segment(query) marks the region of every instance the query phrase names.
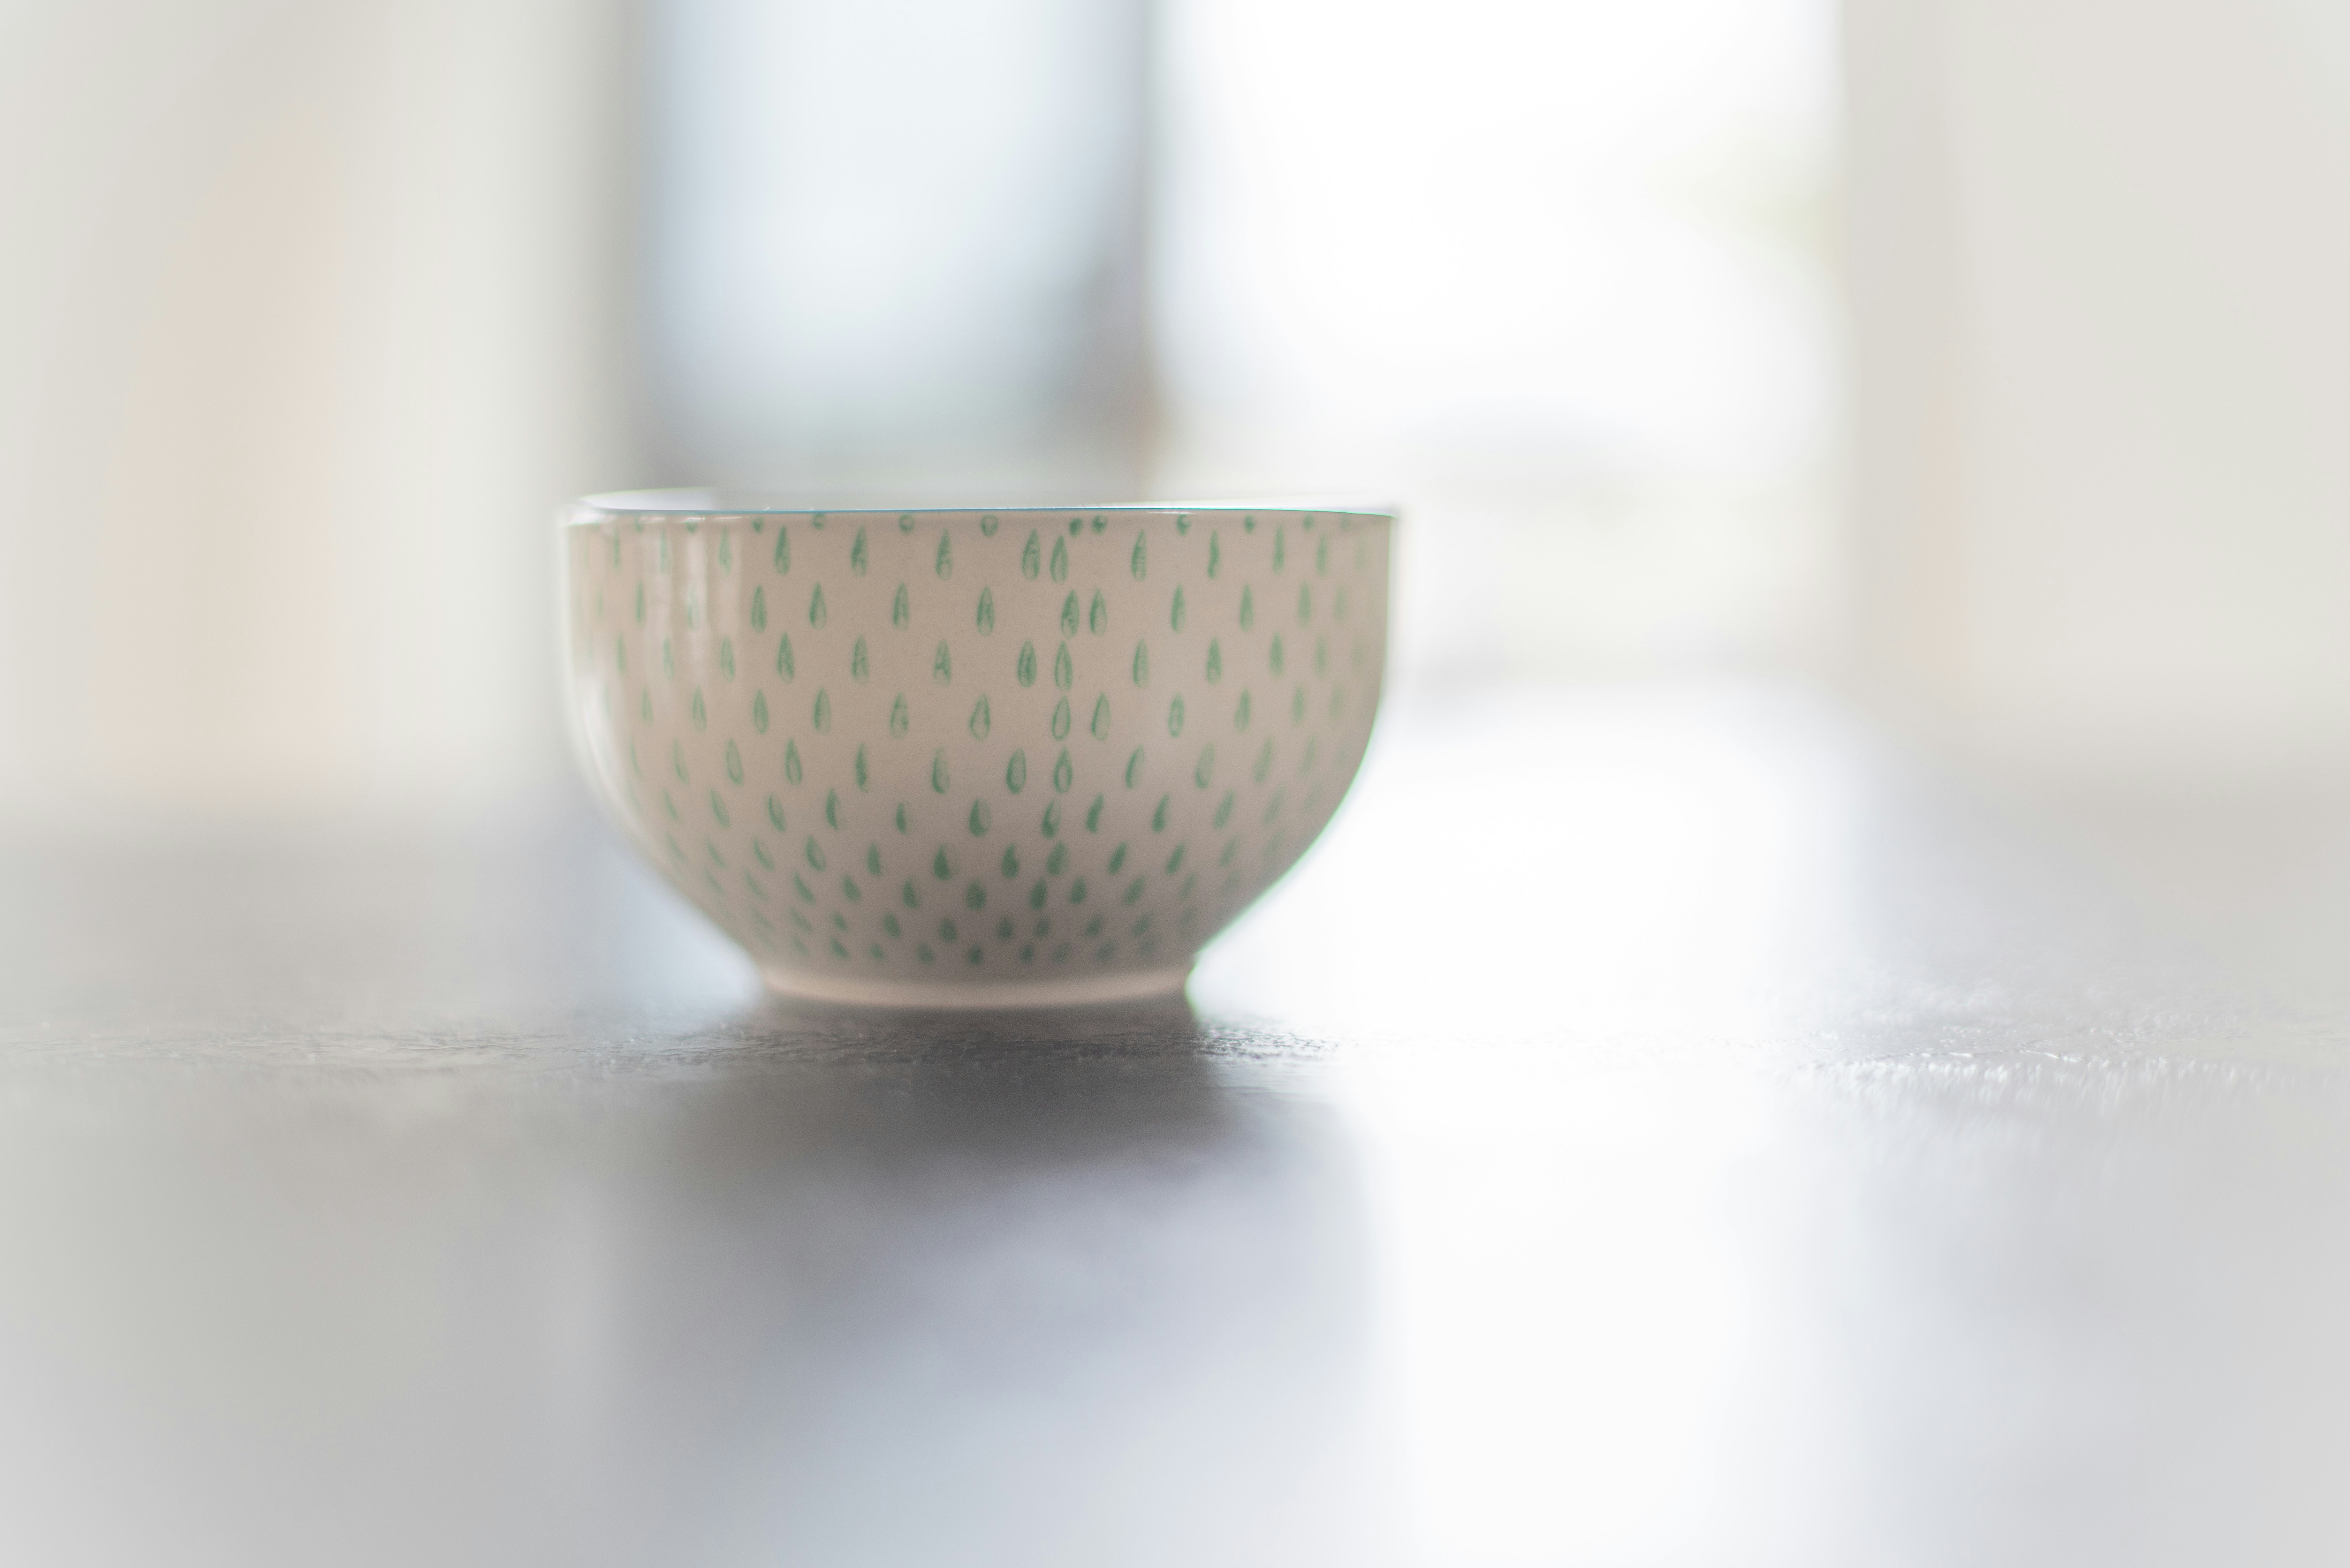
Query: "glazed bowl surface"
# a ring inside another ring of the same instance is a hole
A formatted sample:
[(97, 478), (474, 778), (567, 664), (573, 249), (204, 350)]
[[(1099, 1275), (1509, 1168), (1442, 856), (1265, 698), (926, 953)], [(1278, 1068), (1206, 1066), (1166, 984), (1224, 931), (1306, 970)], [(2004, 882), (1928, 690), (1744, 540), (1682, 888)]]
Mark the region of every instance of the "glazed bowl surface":
[(1100, 1002), (1178, 991), (1199, 949), (1288, 869), (1326, 825), (1361, 763), (1379, 697), (1385, 654), (1391, 515), (1235, 505), (833, 512), (768, 507), (703, 491), (592, 497), (567, 509), (560, 530), (570, 718), (590, 787), (619, 826), (679, 889), (749, 952), (774, 990), (842, 1002), (954, 1006)]

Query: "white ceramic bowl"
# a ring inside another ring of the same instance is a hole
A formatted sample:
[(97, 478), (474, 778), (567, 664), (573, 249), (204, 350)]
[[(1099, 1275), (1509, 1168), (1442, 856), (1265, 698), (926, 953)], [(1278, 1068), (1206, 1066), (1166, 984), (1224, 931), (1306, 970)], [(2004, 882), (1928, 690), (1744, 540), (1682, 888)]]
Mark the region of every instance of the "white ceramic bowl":
[(562, 530), (570, 703), (584, 767), (603, 805), (671, 880), (752, 954), (773, 989), (839, 1002), (962, 1006), (1112, 1001), (1179, 990), (1200, 947), (1286, 871), (1326, 824), (1360, 764), (1384, 671), (1391, 516), (1380, 513), (1228, 506), (815, 512), (755, 505), (702, 491), (596, 496), (569, 509)]

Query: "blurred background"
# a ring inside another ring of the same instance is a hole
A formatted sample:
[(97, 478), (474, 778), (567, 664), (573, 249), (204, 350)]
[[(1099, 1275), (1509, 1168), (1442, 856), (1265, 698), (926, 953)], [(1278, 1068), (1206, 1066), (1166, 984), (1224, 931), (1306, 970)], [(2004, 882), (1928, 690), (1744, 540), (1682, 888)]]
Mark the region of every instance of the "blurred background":
[(1394, 676), (1405, 687), (1757, 671), (1828, 682), (1989, 766), (2189, 784), (2334, 771), (2350, 740), (2350, 13), (2322, 0), (1467, 0), (1444, 7), (1313, 0), (0, 0), (0, 821), (115, 834), (254, 815), (480, 813), (548, 787), (565, 769), (554, 702), (550, 514), (568, 494), (644, 483), (723, 483), (845, 494), (1061, 499), (1344, 491), (1408, 509)]

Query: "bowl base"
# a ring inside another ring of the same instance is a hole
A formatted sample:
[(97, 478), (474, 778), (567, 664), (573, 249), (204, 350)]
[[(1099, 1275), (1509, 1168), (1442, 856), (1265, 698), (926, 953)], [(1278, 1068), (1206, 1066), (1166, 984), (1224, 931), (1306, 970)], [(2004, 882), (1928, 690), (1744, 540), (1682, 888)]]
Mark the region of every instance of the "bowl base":
[(769, 990), (783, 996), (832, 1003), (887, 1008), (981, 1009), (1042, 1008), (1113, 1003), (1180, 994), (1189, 977), (1190, 963), (1167, 969), (1047, 980), (994, 982), (969, 982), (872, 980), (786, 971), (761, 967), (761, 978)]

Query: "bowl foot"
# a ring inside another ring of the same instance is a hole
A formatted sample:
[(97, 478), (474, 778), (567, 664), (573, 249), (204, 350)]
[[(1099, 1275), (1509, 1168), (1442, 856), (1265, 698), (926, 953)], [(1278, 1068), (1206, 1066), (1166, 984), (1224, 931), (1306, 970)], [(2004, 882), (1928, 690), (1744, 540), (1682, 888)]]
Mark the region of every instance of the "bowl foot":
[(1180, 994), (1191, 968), (1189, 963), (1172, 968), (1102, 975), (992, 982), (967, 982), (870, 979), (789, 971), (763, 967), (760, 972), (767, 988), (779, 995), (833, 1003), (876, 1007), (954, 1009), (1033, 1008), (1110, 1003)]

